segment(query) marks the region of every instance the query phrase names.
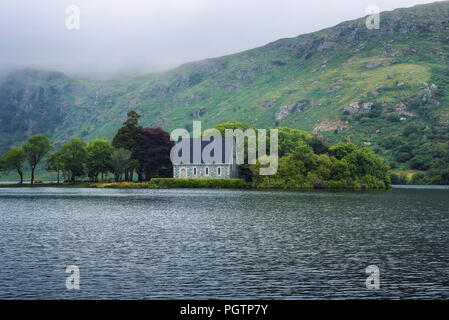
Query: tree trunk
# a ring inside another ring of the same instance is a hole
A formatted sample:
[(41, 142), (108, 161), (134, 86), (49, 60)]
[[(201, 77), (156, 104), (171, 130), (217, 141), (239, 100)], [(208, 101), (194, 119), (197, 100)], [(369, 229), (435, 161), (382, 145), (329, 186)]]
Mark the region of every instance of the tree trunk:
[(20, 178), (20, 184), (24, 183), (23, 182), (23, 174), (21, 170), (19, 168), (18, 171)]
[(34, 172), (35, 168), (33, 167), (31, 167), (31, 184), (34, 184)]
[(142, 172), (141, 170), (138, 170), (138, 182), (142, 182), (143, 181), (143, 177)]
[(57, 184), (61, 183), (60, 182), (60, 171), (58, 168), (57, 173)]

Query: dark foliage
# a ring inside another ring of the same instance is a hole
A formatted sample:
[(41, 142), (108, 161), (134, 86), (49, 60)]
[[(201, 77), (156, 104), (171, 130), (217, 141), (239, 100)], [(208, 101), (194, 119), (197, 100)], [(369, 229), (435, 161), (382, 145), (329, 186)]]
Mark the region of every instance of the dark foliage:
[(138, 161), (145, 176), (145, 180), (150, 180), (150, 178), (156, 177), (167, 178), (172, 176), (173, 169), (170, 157), (170, 152), (174, 144), (170, 139), (170, 135), (160, 128), (145, 128), (140, 136), (139, 145)]

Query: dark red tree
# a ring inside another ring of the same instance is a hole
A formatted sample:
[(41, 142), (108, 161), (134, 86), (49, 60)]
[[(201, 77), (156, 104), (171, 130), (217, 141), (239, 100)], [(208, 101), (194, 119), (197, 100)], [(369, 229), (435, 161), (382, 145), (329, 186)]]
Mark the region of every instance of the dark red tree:
[(173, 169), (170, 157), (170, 152), (175, 143), (170, 140), (170, 135), (161, 128), (145, 128), (140, 137), (140, 147), (138, 160), (143, 171), (144, 172), (145, 180), (149, 180), (154, 177), (173, 177)]

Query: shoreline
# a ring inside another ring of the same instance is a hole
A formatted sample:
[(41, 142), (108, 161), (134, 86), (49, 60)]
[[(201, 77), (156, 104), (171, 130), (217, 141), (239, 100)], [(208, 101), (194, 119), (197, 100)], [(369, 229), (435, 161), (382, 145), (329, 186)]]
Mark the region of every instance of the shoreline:
[[(150, 186), (150, 182), (122, 182), (116, 183), (104, 182), (96, 183), (86, 182), (64, 183), (49, 182), (30, 184), (29, 182), (25, 182), (22, 184), (12, 181), (6, 181), (4, 182), (0, 181), (0, 188), (80, 188), (103, 189), (174, 189), (171, 187), (158, 187)], [(249, 186), (246, 188), (235, 188), (227, 187), (215, 188), (211, 187), (208, 189), (241, 189), (265, 191), (270, 190), (289, 191), (287, 190), (310, 191), (357, 191), (355, 192), (364, 191), (387, 191), (389, 190), (381, 189), (309, 189), (305, 188), (291, 189), (274, 189), (254, 188)], [(391, 189), (426, 189), (445, 190), (449, 190), (449, 185), (393, 185)], [(206, 189), (199, 187), (179, 187), (183, 189)]]

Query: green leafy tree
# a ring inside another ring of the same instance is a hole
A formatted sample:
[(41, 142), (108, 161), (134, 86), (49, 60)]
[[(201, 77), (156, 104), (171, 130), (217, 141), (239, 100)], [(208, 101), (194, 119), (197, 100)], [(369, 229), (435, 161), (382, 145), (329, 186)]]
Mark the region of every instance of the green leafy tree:
[[(270, 176), (259, 176), (260, 163), (250, 167), (254, 174), (253, 182), (253, 186), (260, 188), (300, 188), (331, 189), (354, 188), (387, 189), (391, 187), (390, 177), (388, 173), (389, 168), (375, 155), (367, 148), (360, 148), (353, 144), (346, 144), (342, 143), (331, 148), (329, 151), (337, 156), (330, 155), (326, 153), (320, 154), (316, 154), (314, 149), (305, 140), (298, 140), (295, 147), (291, 144), (289, 148), (292, 152), (280, 158), (277, 174)], [(317, 150), (323, 150), (320, 146)]]
[(93, 181), (98, 181), (98, 177), (100, 173), (103, 175), (109, 171), (110, 159), (114, 149), (110, 143), (106, 138), (95, 138), (87, 147), (87, 157), (86, 164), (89, 178)]
[[(247, 163), (248, 163), (248, 156), (249, 146), (248, 139), (245, 138), (244, 145), (244, 158), (245, 160), (243, 165), (239, 165), (239, 173), (240, 177), (244, 178), (247, 182), (251, 182), (253, 176), (252, 171)], [(257, 129), (251, 127), (244, 123), (238, 122), (233, 123), (222, 123), (215, 126), (214, 129), (217, 129), (221, 134), (224, 138), (227, 129), (231, 130), (235, 130), (239, 129), (243, 132), (249, 129), (253, 129), (256, 134), (257, 134)], [(257, 135), (256, 139), (257, 140)], [(255, 150), (250, 150), (253, 151)]]
[(63, 145), (59, 150), (64, 169), (65, 171), (69, 172), (70, 178), (71, 181), (75, 181), (76, 177), (79, 177), (84, 175), (85, 166), (87, 158), (87, 146), (85, 142), (78, 138), (75, 138), (70, 142)]
[(24, 161), (25, 163), (27, 157), (25, 152), (22, 148), (19, 147), (10, 149), (5, 155), (4, 154), (0, 161), (2, 169), (3, 170), (7, 171), (12, 170), (16, 170), (20, 177), (20, 184), (24, 183), (23, 182), (23, 169)]
[(114, 173), (116, 182), (120, 181), (121, 179), (122, 174), (126, 171), (129, 166), (129, 162), (131, 158), (131, 151), (128, 150), (123, 148), (119, 148), (119, 149), (114, 150), (111, 156), (110, 163), (111, 169), (112, 167), (112, 172)]
[(278, 128), (278, 153), (280, 157), (284, 156), (291, 153), (294, 153), (298, 146), (299, 145), (303, 145), (303, 143), (309, 144), (312, 140), (312, 136), (308, 133), (304, 131), (285, 127)]
[(338, 159), (342, 159), (354, 151), (358, 148), (355, 144), (351, 143), (343, 143), (341, 142), (336, 145), (331, 147), (330, 150), (330, 154), (334, 156)]
[(47, 158), (47, 170), (50, 171), (56, 171), (57, 173), (57, 182), (59, 185), (60, 181), (60, 172), (65, 169), (64, 168), (64, 159), (61, 151), (59, 149), (58, 151), (51, 155)]
[(34, 173), (37, 166), (43, 158), (47, 156), (49, 152), (53, 149), (53, 147), (50, 142), (49, 138), (42, 134), (38, 134), (33, 136), (29, 138), (27, 143), (23, 146), (23, 150), (25, 151), (27, 159), (31, 169), (31, 184), (35, 183), (34, 182)]

